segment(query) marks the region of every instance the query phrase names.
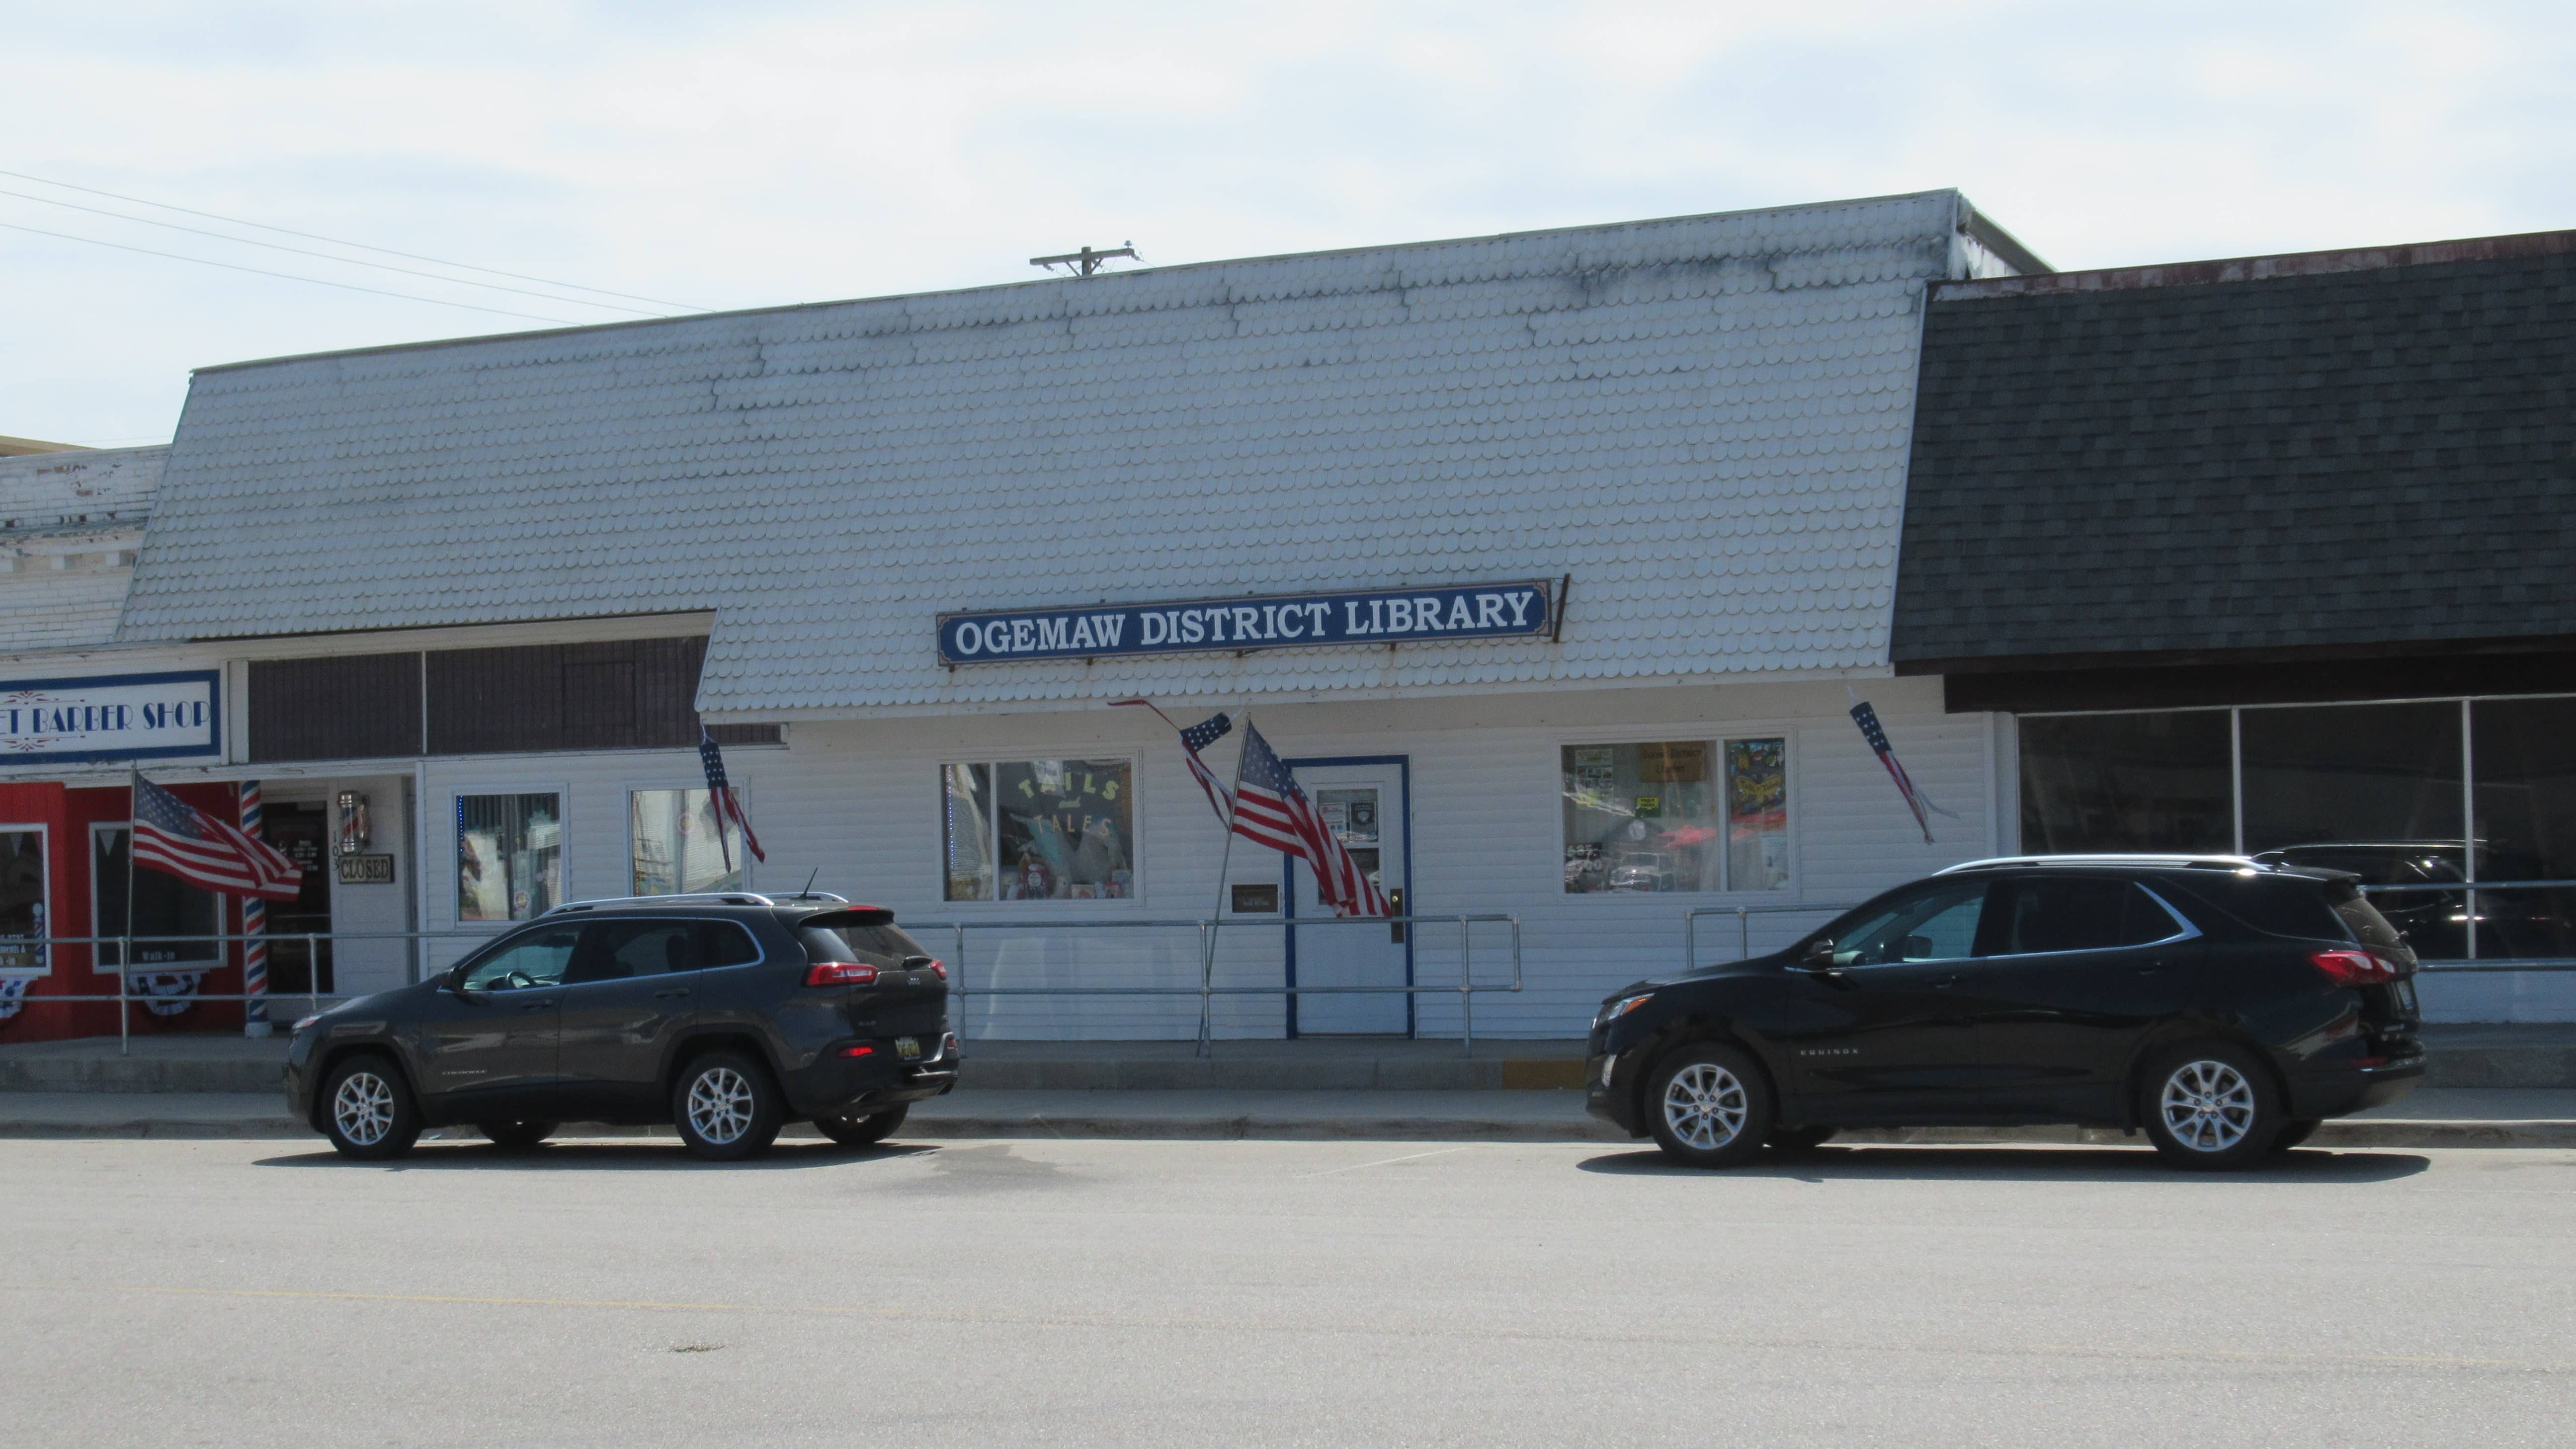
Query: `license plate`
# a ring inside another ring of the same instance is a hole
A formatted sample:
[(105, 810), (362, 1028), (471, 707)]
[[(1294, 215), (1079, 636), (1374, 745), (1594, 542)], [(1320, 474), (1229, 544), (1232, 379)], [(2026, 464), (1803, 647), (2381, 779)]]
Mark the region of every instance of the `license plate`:
[(918, 1037), (906, 1036), (897, 1039), (895, 1044), (898, 1056), (903, 1060), (917, 1060), (922, 1055)]
[(2394, 983), (2394, 993), (2401, 1013), (2408, 1016), (2417, 1015), (2418, 1007), (2415, 988), (2411, 980), (2400, 980)]

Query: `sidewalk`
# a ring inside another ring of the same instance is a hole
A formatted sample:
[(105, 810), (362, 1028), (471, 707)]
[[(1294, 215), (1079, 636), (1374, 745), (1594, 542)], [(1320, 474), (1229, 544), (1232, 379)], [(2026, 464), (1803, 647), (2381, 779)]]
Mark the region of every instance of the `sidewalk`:
[[(1575, 1142), (1617, 1143), (1628, 1139), (1585, 1113), (1580, 1093), (1561, 1090), (1406, 1091), (1377, 1089), (1298, 1091), (964, 1090), (916, 1107), (903, 1136), (937, 1138), (1080, 1138)], [(276, 1093), (190, 1093), (0, 1092), (0, 1138), (314, 1138), (309, 1129), (289, 1117)], [(2397, 1105), (2326, 1123), (2310, 1142), (2317, 1148), (2576, 1147), (2576, 1089), (2422, 1089)], [(1855, 1143), (2100, 1143), (2144, 1146), (2144, 1139), (2102, 1129), (2048, 1128), (1933, 1128), (1856, 1132), (1838, 1140)], [(574, 1125), (567, 1137), (670, 1136), (669, 1129)], [(445, 1129), (448, 1137), (472, 1137), (471, 1129)], [(788, 1136), (812, 1137), (812, 1129), (799, 1126)]]

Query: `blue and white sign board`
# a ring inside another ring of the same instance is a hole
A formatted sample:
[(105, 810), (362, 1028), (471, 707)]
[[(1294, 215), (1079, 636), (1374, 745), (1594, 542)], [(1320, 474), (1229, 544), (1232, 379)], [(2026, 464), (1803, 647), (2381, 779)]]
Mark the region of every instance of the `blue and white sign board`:
[(28, 761), (111, 761), (214, 756), (220, 755), (220, 684), (217, 670), (0, 681), (0, 764)]
[(937, 654), (942, 665), (1344, 646), (1363, 646), (1551, 636), (1556, 587), (1543, 581), (1204, 599), (1175, 602), (952, 612), (938, 616)]

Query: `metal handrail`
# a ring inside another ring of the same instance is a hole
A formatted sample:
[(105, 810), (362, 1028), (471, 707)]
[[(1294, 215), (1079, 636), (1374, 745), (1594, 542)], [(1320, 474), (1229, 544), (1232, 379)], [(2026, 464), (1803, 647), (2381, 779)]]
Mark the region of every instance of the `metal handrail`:
[[(1201, 1003), (1196, 1052), (1203, 1057), (1213, 1054), (1212, 1003), (1216, 996), (1278, 995), (1285, 999), (1306, 995), (1460, 994), (1463, 1055), (1473, 1056), (1473, 995), (1479, 991), (1523, 991), (1522, 932), (1517, 916), (1500, 913), (1479, 914), (1324, 917), (1303, 918), (1275, 915), (1153, 920), (991, 920), (899, 923), (906, 931), (951, 931), (954, 960), (951, 994), (960, 998), (959, 1017), (962, 1029), (966, 998), (973, 996), (1198, 996)], [(1208, 936), (1227, 927), (1393, 926), (1398, 925), (1458, 925), (1461, 975), (1456, 986), (1324, 987), (1276, 985), (1219, 987), (1212, 980), (1214, 958)], [(969, 930), (1051, 931), (1070, 928), (1119, 930), (1192, 929), (1200, 933), (1201, 980), (1197, 987), (987, 987), (977, 991), (968, 985), (965, 932)], [(1509, 928), (1511, 978), (1508, 984), (1478, 983), (1473, 979), (1473, 927), (1478, 924), (1502, 924)]]
[[(1198, 1054), (1212, 1055), (1212, 1002), (1217, 996), (1437, 994), (1456, 991), (1461, 1002), (1462, 1052), (1473, 1055), (1473, 997), (1476, 992), (1524, 990), (1521, 926), (1516, 915), (1490, 914), (1294, 918), (1273, 916), (1147, 920), (1010, 920), (909, 923), (908, 931), (951, 931), (955, 943), (951, 995), (959, 999), (960, 1028), (969, 996), (1197, 996), (1200, 1000)], [(1206, 949), (1210, 935), (1227, 927), (1336, 926), (1454, 925), (1459, 928), (1460, 976), (1456, 985), (1358, 986), (1218, 985), (1212, 980), (1213, 953)], [(1200, 933), (1202, 970), (1197, 986), (1149, 987), (971, 987), (968, 982), (965, 934), (968, 930), (1185, 929)], [(49, 993), (25, 1002), (119, 1002), (120, 1053), (130, 1052), (130, 1004), (149, 999), (130, 990), (132, 977), (223, 968), (228, 961), (137, 963), (135, 945), (246, 941), (305, 942), (309, 961), (318, 958), (318, 942), (350, 940), (491, 940), (498, 930), (206, 933), (160, 936), (121, 935), (9, 937), (50, 962), (53, 949), (70, 946), (120, 945), (117, 993)], [(1473, 975), (1473, 928), (1482, 923), (1508, 926), (1511, 974), (1508, 983), (1477, 982)], [(356, 994), (313, 990), (314, 975), (308, 971), (306, 991), (264, 994), (191, 992), (190, 1000), (224, 1002), (301, 998), (316, 1012), (322, 1000), (352, 1000)]]
[(1837, 914), (1854, 908), (1846, 905), (1791, 905), (1759, 906), (1740, 905), (1697, 907), (1684, 912), (1685, 944), (1685, 970), (1698, 965), (1696, 941), (1696, 921), (1703, 916), (1731, 915), (1739, 919), (1739, 959), (1750, 959), (1750, 918), (1755, 915), (1788, 914)]

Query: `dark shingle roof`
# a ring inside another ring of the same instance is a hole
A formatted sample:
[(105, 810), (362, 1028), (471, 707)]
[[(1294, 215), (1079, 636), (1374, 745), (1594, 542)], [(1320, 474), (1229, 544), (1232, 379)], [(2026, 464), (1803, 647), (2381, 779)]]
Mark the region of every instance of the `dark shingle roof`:
[(2576, 260), (2564, 238), (2509, 238), (2479, 259), (2179, 285), (2107, 285), (2040, 279), (2061, 291), (2006, 296), (1992, 283), (1945, 290), (1929, 307), (1892, 637), (1894, 662), (1916, 667), (2033, 657), (2292, 648), (2576, 635)]

